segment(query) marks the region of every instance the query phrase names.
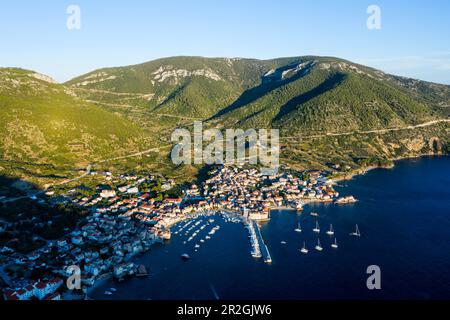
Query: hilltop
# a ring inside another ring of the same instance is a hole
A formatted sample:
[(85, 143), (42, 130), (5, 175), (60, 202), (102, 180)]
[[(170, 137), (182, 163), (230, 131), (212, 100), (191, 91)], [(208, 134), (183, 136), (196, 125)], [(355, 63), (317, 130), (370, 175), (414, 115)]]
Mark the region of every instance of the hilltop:
[(357, 168), (364, 164), (384, 162), (403, 157), (448, 152), (448, 123), (440, 120), (449, 118), (450, 86), (396, 76), (342, 59), (331, 57), (304, 56), (265, 60), (228, 58), (176, 57), (157, 60), (133, 66), (98, 70), (65, 83), (80, 96), (97, 102), (106, 108), (124, 113), (144, 126), (151, 122), (157, 136), (162, 129), (190, 125), (194, 119), (205, 120), (208, 126), (223, 128), (235, 127), (244, 128), (279, 128), (283, 137), (283, 155), (285, 161), (293, 165), (300, 164), (302, 168), (323, 167), (328, 163), (341, 162)]

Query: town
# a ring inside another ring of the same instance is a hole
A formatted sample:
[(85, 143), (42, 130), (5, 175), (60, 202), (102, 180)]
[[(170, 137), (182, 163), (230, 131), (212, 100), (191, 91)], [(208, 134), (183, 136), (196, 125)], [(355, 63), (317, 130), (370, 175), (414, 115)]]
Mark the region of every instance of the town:
[[(135, 264), (132, 258), (150, 250), (153, 245), (162, 244), (171, 238), (171, 227), (182, 221), (191, 219), (202, 213), (223, 211), (237, 214), (247, 221), (253, 221), (249, 227), (252, 231), (256, 222), (270, 219), (270, 211), (277, 208), (290, 208), (301, 211), (306, 202), (324, 202), (347, 203), (357, 201), (352, 197), (339, 197), (339, 193), (333, 189), (333, 180), (329, 178), (328, 173), (320, 171), (306, 172), (297, 172), (286, 169), (272, 176), (264, 176), (258, 168), (247, 165), (240, 166), (215, 166), (210, 169), (206, 180), (177, 189), (175, 181), (154, 176), (124, 175), (115, 176), (109, 172), (92, 172), (91, 175), (101, 175), (106, 182), (93, 190), (82, 185), (63, 194), (57, 194), (53, 191), (48, 191), (45, 198), (34, 199), (56, 206), (64, 202), (87, 211), (87, 215), (71, 229), (65, 227), (63, 236), (53, 240), (40, 239), (42, 246), (25, 254), (10, 245), (16, 238), (0, 244), (0, 278), (4, 283), (3, 297), (8, 300), (49, 299), (85, 299), (88, 294), (88, 288), (93, 286), (97, 281), (113, 277), (120, 281), (127, 277), (147, 273), (145, 266)], [(79, 292), (72, 292), (64, 285), (68, 276), (67, 270), (72, 266), (78, 266), (81, 270), (81, 282), (84, 289)], [(0, 234), (14, 229), (14, 222), (2, 221)], [(179, 197), (169, 197), (178, 193)]]

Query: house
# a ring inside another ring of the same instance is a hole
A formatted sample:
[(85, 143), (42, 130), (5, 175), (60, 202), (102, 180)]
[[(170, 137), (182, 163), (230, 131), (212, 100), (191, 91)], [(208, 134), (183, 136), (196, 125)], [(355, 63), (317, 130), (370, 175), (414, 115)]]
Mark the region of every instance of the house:
[(5, 291), (4, 296), (5, 300), (29, 300), (34, 297), (40, 300), (42, 300), (48, 296), (54, 298), (51, 300), (55, 300), (58, 296), (58, 294), (55, 295), (56, 292), (63, 283), (63, 280), (59, 278), (55, 278), (47, 282), (39, 281), (33, 284), (31, 284), (24, 288), (19, 289), (15, 291), (13, 290), (9, 290)]
[(181, 198), (169, 198), (165, 200), (168, 203), (173, 204), (177, 204), (177, 205), (181, 204), (181, 203), (183, 199)]
[(129, 188), (127, 191), (128, 194), (138, 194), (139, 192), (139, 191), (138, 187), (131, 187), (133, 188)]
[(76, 245), (82, 245), (83, 243), (83, 237), (81, 236), (74, 236), (73, 238), (72, 236), (71, 242)]
[(146, 193), (144, 194), (139, 197), (140, 199), (140, 200), (144, 201), (150, 198), (150, 194), (148, 193)]
[(34, 294), (37, 298), (41, 300), (45, 298), (47, 296), (55, 293), (58, 288), (63, 284), (63, 280), (59, 278), (55, 278), (47, 282), (39, 281), (33, 286), (35, 287)]
[(49, 295), (43, 300), (52, 301), (56, 301), (61, 300), (61, 295), (58, 293), (54, 293)]
[(100, 194), (101, 197), (105, 199), (112, 198), (114, 198), (116, 196), (116, 192), (113, 190), (102, 190)]
[(58, 240), (56, 243), (58, 247), (63, 247), (67, 246), (67, 241), (65, 240)]

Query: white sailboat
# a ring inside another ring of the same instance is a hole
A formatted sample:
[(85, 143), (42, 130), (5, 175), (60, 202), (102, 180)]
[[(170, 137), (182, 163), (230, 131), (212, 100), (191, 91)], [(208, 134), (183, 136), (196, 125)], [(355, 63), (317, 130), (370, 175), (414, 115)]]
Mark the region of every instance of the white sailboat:
[(361, 235), (358, 224), (357, 223), (355, 232), (349, 234), (352, 236), (359, 237), (361, 237)]
[(333, 236), (334, 234), (334, 232), (332, 224), (330, 224), (330, 230), (328, 231), (327, 232), (328, 235)]
[(295, 232), (301, 233), (302, 231), (301, 224), (299, 221), (297, 228), (296, 227)]
[(304, 242), (303, 247), (300, 251), (300, 252), (304, 254), (308, 254), (309, 251), (306, 246), (306, 242)]
[(333, 244), (331, 246), (332, 248), (337, 249), (338, 247), (337, 240), (335, 237), (335, 240)]
[(313, 232), (320, 233), (320, 229), (318, 221), (316, 221), (316, 226), (313, 230)]
[(314, 248), (318, 251), (323, 251), (323, 247), (321, 246), (320, 239), (318, 239), (318, 243), (316, 247)]

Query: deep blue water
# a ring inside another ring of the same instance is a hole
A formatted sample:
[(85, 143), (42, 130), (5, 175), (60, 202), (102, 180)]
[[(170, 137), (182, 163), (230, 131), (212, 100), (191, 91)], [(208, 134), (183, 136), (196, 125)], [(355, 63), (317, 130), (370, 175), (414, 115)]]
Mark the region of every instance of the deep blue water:
[[(272, 256), (273, 263), (268, 265), (251, 257), (248, 236), (242, 225), (215, 220), (223, 227), (196, 253), (192, 247), (208, 232), (208, 228), (195, 240), (184, 246), (187, 236), (174, 235), (169, 244), (155, 247), (136, 261), (149, 267), (150, 275), (147, 279), (130, 279), (121, 283), (110, 281), (96, 289), (93, 298), (105, 299), (103, 292), (113, 286), (119, 290), (111, 299), (217, 299), (321, 299), (450, 299), (450, 157), (441, 157), (399, 161), (394, 169), (376, 169), (345, 183), (341, 182), (337, 188), (343, 195), (350, 194), (359, 199), (358, 203), (350, 205), (319, 204), (306, 206), (303, 214), (287, 211), (273, 211), (271, 221), (262, 226), (262, 232)], [(369, 265), (378, 265), (381, 269), (381, 291), (371, 291), (366, 288), (366, 270)], [(321, 254), (313, 249), (318, 237), (312, 231), (316, 219), (308, 215), (312, 210), (320, 213), (319, 221), (322, 231), (320, 236), (324, 250)], [(325, 233), (330, 223), (334, 226), (340, 249), (335, 250), (330, 247), (332, 239)], [(362, 234), (360, 239), (349, 237), (353, 230), (358, 223)], [(301, 255), (298, 250), (302, 245), (305, 240), (310, 251), (308, 255)], [(302, 222), (303, 233), (294, 233), (299, 218)], [(180, 259), (180, 254), (191, 253), (191, 260), (184, 262)], [(286, 241), (287, 245), (281, 245), (280, 241)]]

